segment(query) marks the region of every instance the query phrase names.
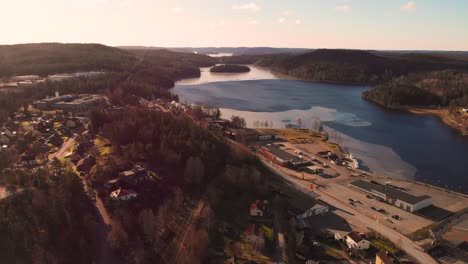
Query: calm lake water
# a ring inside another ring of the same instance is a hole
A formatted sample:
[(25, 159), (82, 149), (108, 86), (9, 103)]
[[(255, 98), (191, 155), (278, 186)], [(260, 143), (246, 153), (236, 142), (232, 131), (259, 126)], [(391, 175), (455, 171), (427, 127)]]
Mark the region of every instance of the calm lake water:
[(362, 99), (361, 93), (370, 87), (337, 85), (280, 79), (268, 71), (254, 67), (250, 74), (215, 75), (208, 72), (202, 72), (202, 77), (178, 82), (172, 92), (178, 94), (182, 102), (214, 104), (221, 108), (224, 117), (228, 118), (233, 114), (245, 117), (249, 127), (253, 127), (255, 121), (266, 121), (273, 123), (273, 127), (281, 128), (289, 124), (296, 124), (297, 119), (302, 118), (304, 128), (311, 128), (313, 120), (319, 119), (331, 134), (340, 136), (334, 138), (347, 147), (362, 161), (363, 166), (383, 177), (396, 178), (410, 178), (464, 192), (468, 192), (468, 138), (460, 136), (433, 116), (425, 116), (386, 110)]

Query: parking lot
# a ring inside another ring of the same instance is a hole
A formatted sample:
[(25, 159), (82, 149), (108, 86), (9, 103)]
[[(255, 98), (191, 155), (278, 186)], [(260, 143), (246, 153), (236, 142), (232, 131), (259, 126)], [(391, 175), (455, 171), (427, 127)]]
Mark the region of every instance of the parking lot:
[[(347, 202), (349, 205), (354, 207), (364, 214), (374, 219), (380, 223), (389, 227), (397, 230), (404, 234), (409, 234), (432, 223), (432, 221), (385, 203), (372, 198), (367, 198), (368, 195), (355, 189), (350, 188), (345, 184), (331, 184), (326, 187), (326, 191), (333, 194), (336, 198)], [(393, 218), (392, 216), (398, 215), (399, 220)], [(381, 209), (381, 212), (377, 211)]]

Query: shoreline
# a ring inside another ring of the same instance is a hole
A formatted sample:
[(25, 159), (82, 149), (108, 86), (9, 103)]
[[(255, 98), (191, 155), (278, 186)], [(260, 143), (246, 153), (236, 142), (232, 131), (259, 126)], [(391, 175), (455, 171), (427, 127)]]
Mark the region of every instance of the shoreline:
[(454, 118), (449, 114), (447, 109), (437, 109), (425, 107), (420, 107), (402, 106), (395, 108), (388, 107), (383, 104), (368, 97), (363, 96), (363, 100), (364, 99), (384, 109), (394, 111), (402, 111), (413, 114), (420, 115), (428, 115), (435, 116), (444, 124), (460, 135), (463, 136), (468, 136), (468, 122), (465, 126), (461, 125), (451, 118)]
[(447, 109), (438, 109), (422, 108), (410, 107), (401, 108), (407, 112), (414, 114), (423, 115), (430, 115), (438, 117), (440, 121), (454, 130), (458, 133), (463, 136), (468, 136), (468, 127), (466, 126), (459, 125), (456, 121), (452, 119)]

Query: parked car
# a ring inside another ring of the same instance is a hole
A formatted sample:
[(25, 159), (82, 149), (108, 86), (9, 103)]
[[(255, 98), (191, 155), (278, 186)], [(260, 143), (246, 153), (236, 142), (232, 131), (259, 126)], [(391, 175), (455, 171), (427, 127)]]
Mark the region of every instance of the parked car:
[(377, 211), (378, 211), (377, 208), (376, 208), (372, 206), (371, 209)]
[(348, 201), (353, 202), (354, 202), (354, 200), (350, 198), (349, 197)]
[(322, 246), (321, 245), (319, 242), (315, 241), (313, 241), (312, 245), (318, 247)]
[(383, 214), (388, 214), (388, 212), (384, 209), (380, 209), (377, 211)]
[(349, 204), (355, 206), (356, 206), (355, 203), (354, 203), (350, 201)]
[(366, 198), (371, 199), (373, 199), (373, 196), (369, 195), (367, 195)]
[(402, 220), (399, 215), (392, 215), (392, 218), (398, 220)]

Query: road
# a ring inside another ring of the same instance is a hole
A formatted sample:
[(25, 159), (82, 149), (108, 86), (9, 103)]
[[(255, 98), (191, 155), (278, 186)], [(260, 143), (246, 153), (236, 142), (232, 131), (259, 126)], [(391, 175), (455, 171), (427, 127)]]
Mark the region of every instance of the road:
[[(96, 244), (99, 248), (97, 258), (97, 263), (102, 264), (109, 264), (116, 263), (111, 249), (107, 239), (109, 228), (111, 224), (111, 220), (108, 213), (103, 204), (102, 200), (95, 193), (95, 201), (90, 201), (93, 203), (95, 212), (97, 216), (97, 221)], [(60, 149), (52, 156), (51, 160), (55, 158), (59, 159), (63, 159), (65, 155), (65, 151), (69, 149), (75, 141), (76, 136), (69, 139), (64, 143), (62, 145)], [(85, 193), (89, 193), (88, 185), (85, 178), (81, 176), (77, 176), (81, 179)], [(68, 166), (73, 167), (74, 163), (68, 162)]]
[[(345, 201), (341, 201), (327, 194), (325, 187), (317, 187), (314, 191), (320, 195), (320, 199), (332, 206), (348, 212), (346, 220), (354, 225), (359, 226), (366, 227), (375, 231), (389, 240), (403, 250), (409, 255), (421, 263), (428, 264), (437, 264), (438, 262), (412, 241), (410, 239), (396, 231), (377, 222), (373, 219), (366, 216), (354, 208), (349, 206)], [(297, 190), (309, 195), (312, 194), (308, 187), (311, 184), (288, 176), (273, 167), (267, 162), (263, 162), (273, 173), (280, 177), (285, 181), (294, 185)], [(330, 183), (331, 185), (336, 183)]]

